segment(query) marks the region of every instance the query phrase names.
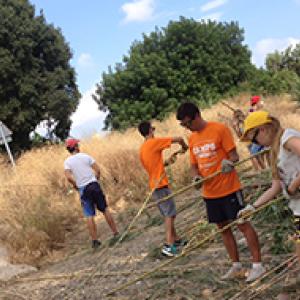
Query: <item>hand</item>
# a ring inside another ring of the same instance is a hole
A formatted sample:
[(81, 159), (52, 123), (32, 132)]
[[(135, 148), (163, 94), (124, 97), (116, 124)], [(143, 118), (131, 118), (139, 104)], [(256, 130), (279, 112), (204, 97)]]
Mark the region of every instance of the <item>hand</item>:
[(174, 163), (175, 163), (175, 162), (177, 158), (176, 154), (178, 153), (176, 153), (172, 154), (164, 163), (164, 166), (168, 166)]
[(187, 144), (183, 145), (181, 150), (180, 153), (184, 153), (190, 148), (186, 145)]
[(75, 191), (71, 188), (69, 188), (66, 193), (67, 196), (72, 195), (74, 192)]
[(291, 182), (287, 188), (287, 191), (289, 195), (295, 195), (298, 191), (299, 193), (299, 187), (292, 182), (292, 184)]
[(232, 172), (234, 168), (234, 164), (231, 160), (223, 159), (221, 163), (221, 172), (224, 173), (228, 173)]
[(192, 182), (194, 185), (195, 183), (194, 188), (198, 190), (201, 189), (202, 185), (202, 182), (203, 178), (199, 175), (195, 176), (192, 180)]
[(238, 218), (246, 216), (255, 211), (255, 207), (251, 204), (247, 204), (247, 206), (239, 211), (237, 215)]

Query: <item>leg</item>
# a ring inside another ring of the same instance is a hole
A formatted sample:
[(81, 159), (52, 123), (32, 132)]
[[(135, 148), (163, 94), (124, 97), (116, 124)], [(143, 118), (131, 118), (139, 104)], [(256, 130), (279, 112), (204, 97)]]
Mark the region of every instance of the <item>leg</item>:
[(96, 225), (94, 219), (94, 217), (92, 216), (87, 218), (87, 225), (91, 239), (93, 240), (97, 240), (97, 232)]
[(103, 212), (104, 218), (105, 216), (106, 221), (114, 235), (118, 234), (118, 231), (116, 225), (112, 216), (110, 212), (109, 211), (108, 207), (106, 207), (105, 211)]
[(169, 245), (173, 245), (175, 240), (174, 233), (174, 217), (165, 217), (166, 235), (166, 243)]
[(254, 263), (261, 262), (261, 256), (259, 243), (257, 233), (249, 222), (245, 222), (244, 224), (239, 224), (238, 227), (245, 237), (247, 241), (248, 246), (250, 250), (253, 260)]
[(175, 220), (176, 216), (172, 217), (173, 221), (172, 222), (172, 234), (175, 241), (179, 240), (180, 238), (177, 234), (175, 227)]
[[(230, 257), (233, 263), (234, 262), (239, 262), (239, 256), (236, 242), (231, 229), (229, 228), (227, 229), (221, 233), (223, 241), (223, 242)], [(221, 229), (229, 223), (225, 222), (223, 223), (218, 223), (217, 225), (219, 229)]]

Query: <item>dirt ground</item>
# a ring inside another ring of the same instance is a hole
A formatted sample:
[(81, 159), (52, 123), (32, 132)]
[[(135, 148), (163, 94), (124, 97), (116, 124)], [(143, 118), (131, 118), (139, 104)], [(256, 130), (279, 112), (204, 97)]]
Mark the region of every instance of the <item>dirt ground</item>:
[[(286, 273), (283, 267), (260, 282), (252, 286), (245, 284), (245, 278), (228, 281), (221, 281), (221, 275), (225, 273), (231, 264), (218, 234), (202, 246), (174, 261), (161, 255), (160, 250), (164, 240), (164, 227), (158, 211), (155, 207), (148, 210), (148, 214), (143, 214), (131, 232), (122, 243), (115, 247), (109, 245), (110, 233), (107, 226), (100, 217), (98, 221), (98, 228), (103, 242), (101, 248), (95, 251), (91, 249), (87, 234), (83, 222), (76, 235), (70, 236), (63, 252), (55, 253), (49, 262), (45, 262), (37, 272), (17, 277), (7, 282), (1, 282), (0, 299), (12, 300), (23, 299), (41, 300), (82, 299), (116, 299), (121, 300), (146, 299), (150, 300), (157, 299), (187, 300), (194, 299), (213, 299), (217, 300), (230, 299), (245, 289), (247, 290), (235, 299), (277, 299), (275, 295), (287, 288), (291, 299), (300, 299), (300, 289), (299, 270), (296, 265), (291, 265)], [(205, 220), (205, 211), (202, 199), (195, 199), (195, 192), (181, 196), (177, 200), (178, 216), (176, 220), (176, 227), (179, 234), (190, 240), (194, 237), (197, 242), (213, 234), (215, 227), (207, 224)], [(269, 236), (260, 236), (264, 264), (269, 270), (291, 257), (291, 253), (280, 255), (272, 255), (268, 246)], [(243, 264), (247, 268), (251, 267), (250, 256), (245, 241), (239, 232), (235, 232)], [(135, 214), (137, 210), (132, 208), (115, 217), (121, 230), (125, 227)], [(152, 271), (162, 264), (169, 264), (150, 275), (111, 295), (107, 295), (121, 285), (141, 276), (146, 272)], [(268, 285), (276, 276), (280, 278), (279, 282)]]

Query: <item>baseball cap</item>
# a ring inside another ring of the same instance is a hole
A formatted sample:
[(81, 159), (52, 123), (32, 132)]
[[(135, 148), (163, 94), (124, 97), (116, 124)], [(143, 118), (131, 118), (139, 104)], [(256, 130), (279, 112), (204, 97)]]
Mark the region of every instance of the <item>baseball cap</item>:
[(257, 112), (252, 112), (252, 113), (248, 115), (244, 121), (244, 132), (241, 138), (242, 141), (247, 141), (247, 134), (250, 130), (268, 123), (271, 123), (272, 121), (268, 112), (264, 111), (255, 111)]
[(252, 105), (253, 105), (257, 104), (260, 100), (260, 96), (259, 96), (255, 95), (257, 96), (252, 96), (250, 100), (251, 104)]
[(69, 148), (73, 148), (79, 144), (80, 140), (72, 138), (68, 139), (67, 139), (65, 143), (66, 147)]

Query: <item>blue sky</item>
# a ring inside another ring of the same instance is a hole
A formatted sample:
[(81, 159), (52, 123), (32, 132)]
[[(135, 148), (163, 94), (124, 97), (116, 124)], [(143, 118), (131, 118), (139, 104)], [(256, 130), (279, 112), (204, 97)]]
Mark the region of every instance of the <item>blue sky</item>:
[(129, 48), (134, 40), (141, 40), (143, 33), (149, 33), (154, 30), (155, 26), (161, 27), (166, 25), (171, 20), (178, 20), (179, 16), (191, 17), (196, 20), (205, 19), (211, 19), (219, 21), (238, 21), (240, 26), (245, 29), (245, 42), (252, 52), (252, 61), (259, 66), (263, 66), (265, 55), (277, 49), (282, 50), (289, 46), (300, 42), (300, 0), (168, 0), (90, 0), (86, 1), (80, 0), (29, 0), (36, 8), (37, 13), (42, 9), (48, 23), (60, 28), (71, 48), (74, 56), (71, 63), (76, 68), (77, 80), (82, 97), (79, 107), (72, 117), (73, 123), (70, 134), (80, 138), (101, 130), (104, 116), (98, 109), (91, 96), (95, 88), (95, 83), (99, 82), (103, 71), (107, 71), (109, 65), (114, 66), (116, 62), (121, 62), (122, 56), (128, 53)]

